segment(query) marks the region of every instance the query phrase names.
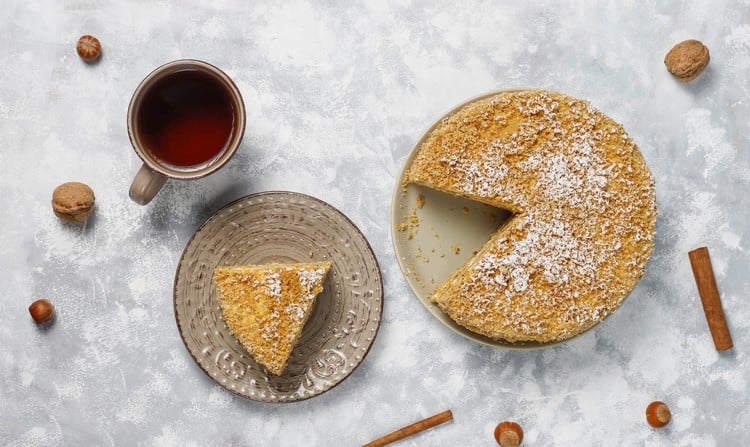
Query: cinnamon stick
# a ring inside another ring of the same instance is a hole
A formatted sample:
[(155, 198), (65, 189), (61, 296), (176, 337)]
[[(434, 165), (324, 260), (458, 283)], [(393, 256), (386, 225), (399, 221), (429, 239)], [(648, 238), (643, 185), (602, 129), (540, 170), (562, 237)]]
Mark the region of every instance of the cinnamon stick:
[(693, 272), (708, 324), (715, 346), (718, 351), (728, 350), (734, 346), (731, 337), (722, 307), (707, 247), (701, 247), (689, 252), (689, 256)]
[(363, 447), (380, 447), (402, 439), (428, 429), (453, 419), (453, 416), (451, 410), (447, 410), (402, 428), (389, 434), (363, 445)]

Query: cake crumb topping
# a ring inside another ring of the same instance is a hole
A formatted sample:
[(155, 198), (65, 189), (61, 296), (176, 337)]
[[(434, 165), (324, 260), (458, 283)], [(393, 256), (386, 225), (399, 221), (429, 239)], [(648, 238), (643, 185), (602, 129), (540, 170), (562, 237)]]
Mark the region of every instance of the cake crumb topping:
[(515, 215), (497, 231), (483, 248), (434, 292), (432, 300), (459, 324), (496, 340), (545, 342), (566, 339), (592, 326), (615, 310), (643, 274), (653, 246), (656, 209), (653, 179), (639, 151), (622, 127), (585, 102), (553, 92), (529, 91), (500, 94), (465, 106), (434, 129), (426, 139), (407, 174), (407, 182), (420, 184), (510, 211)]
[(290, 355), (300, 336), (304, 326), (311, 314), (313, 305), (317, 296), (323, 289), (323, 283), (330, 267), (330, 262), (300, 264), (269, 264), (257, 266), (231, 267), (222, 267), (214, 269), (214, 280), (216, 285), (223, 318), (229, 328), (257, 362), (264, 365), (273, 374), (279, 375), (283, 372)]

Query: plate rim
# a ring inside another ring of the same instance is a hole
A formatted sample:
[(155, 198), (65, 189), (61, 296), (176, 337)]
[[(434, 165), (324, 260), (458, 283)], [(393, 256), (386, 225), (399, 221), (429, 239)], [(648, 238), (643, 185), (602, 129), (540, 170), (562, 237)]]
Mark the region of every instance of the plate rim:
[[(509, 88), (494, 90), (480, 94), (463, 101), (438, 117), (420, 136), (409, 151), (396, 178), (391, 205), (391, 238), (395, 256), (402, 274), (413, 294), (432, 316), (452, 331), (468, 339), (486, 346), (522, 351), (532, 351), (555, 347), (574, 340), (591, 331), (612, 316), (617, 309), (595, 324), (583, 331), (568, 338), (545, 343), (537, 342), (529, 342), (513, 343), (501, 340), (495, 340), (472, 331), (459, 325), (427, 298), (420, 296), (411, 274), (407, 274), (408, 269), (397, 242), (398, 233), (396, 217), (399, 207), (399, 198), (402, 193), (404, 176), (408, 168), (412, 163), (422, 145), (431, 132), (445, 120), (470, 104), (504, 93), (522, 92), (545, 91), (561, 94), (555, 90), (538, 88)], [(625, 302), (632, 292), (632, 289), (623, 299), (618, 308)]]
[[(172, 301), (175, 320), (179, 334), (184, 346), (199, 369), (209, 377), (212, 381), (233, 394), (252, 401), (270, 404), (291, 404), (304, 401), (322, 395), (335, 388), (351, 376), (360, 366), (368, 355), (377, 337), (381, 325), (384, 305), (384, 292), (383, 277), (379, 262), (371, 244), (359, 227), (345, 214), (337, 208), (321, 199), (310, 195), (293, 191), (273, 190), (259, 192), (246, 195), (231, 201), (220, 207), (200, 224), (193, 233), (185, 245), (179, 259), (175, 273), (172, 293), (173, 297)], [(350, 224), (362, 238), (375, 263), (380, 291), (376, 296), (380, 303), (377, 324), (370, 343), (358, 362), (349, 372), (328, 388), (318, 393), (291, 400), (263, 400), (255, 399), (230, 388), (213, 377), (198, 360), (186, 341), (182, 328), (177, 310), (177, 283), (186, 252), (196, 236), (204, 227), (222, 211), (242, 201), (266, 195), (289, 195), (310, 199), (323, 205), (336, 212)]]

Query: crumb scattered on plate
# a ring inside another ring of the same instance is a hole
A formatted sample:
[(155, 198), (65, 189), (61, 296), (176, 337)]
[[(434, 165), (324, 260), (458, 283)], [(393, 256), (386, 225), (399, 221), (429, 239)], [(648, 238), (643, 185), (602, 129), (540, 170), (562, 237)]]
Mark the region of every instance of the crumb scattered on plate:
[(401, 232), (407, 232), (406, 235), (407, 239), (412, 239), (417, 232), (416, 230), (419, 226), (419, 219), (416, 213), (416, 209), (413, 209), (408, 217), (398, 224), (397, 229)]
[(424, 262), (425, 263), (429, 263), (430, 261), (429, 257), (426, 256), (422, 254), (422, 250), (421, 247), (417, 247), (417, 252), (415, 256), (415, 258), (420, 260)]

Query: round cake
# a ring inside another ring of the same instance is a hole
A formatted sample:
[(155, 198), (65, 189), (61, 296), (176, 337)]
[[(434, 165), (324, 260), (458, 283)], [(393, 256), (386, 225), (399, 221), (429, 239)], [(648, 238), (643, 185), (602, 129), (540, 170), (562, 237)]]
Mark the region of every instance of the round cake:
[(533, 90), (501, 93), (466, 105), (440, 123), (426, 137), (406, 175), (406, 183), (415, 183), (510, 211), (512, 216), (479, 251), (432, 293), (431, 300), (461, 326), (492, 339), (514, 342), (553, 342), (568, 339), (595, 325), (617, 309), (643, 275), (653, 248), (656, 214), (654, 180), (639, 150), (622, 126), (592, 107), (588, 102), (554, 92)]

